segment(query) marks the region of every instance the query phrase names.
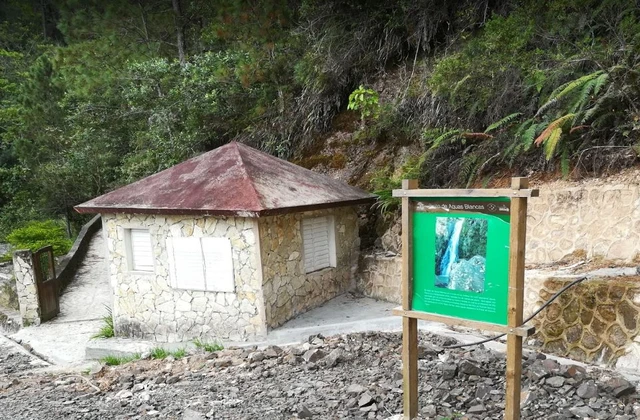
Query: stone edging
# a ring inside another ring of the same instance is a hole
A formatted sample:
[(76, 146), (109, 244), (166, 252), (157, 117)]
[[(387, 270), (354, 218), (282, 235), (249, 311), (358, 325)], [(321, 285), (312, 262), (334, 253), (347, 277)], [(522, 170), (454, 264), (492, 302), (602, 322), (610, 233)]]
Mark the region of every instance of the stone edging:
[(77, 238), (69, 252), (65, 256), (61, 258), (56, 268), (56, 272), (60, 285), (60, 291), (64, 290), (73, 278), (88, 249), (91, 239), (102, 227), (101, 219), (101, 215), (98, 214), (82, 227)]

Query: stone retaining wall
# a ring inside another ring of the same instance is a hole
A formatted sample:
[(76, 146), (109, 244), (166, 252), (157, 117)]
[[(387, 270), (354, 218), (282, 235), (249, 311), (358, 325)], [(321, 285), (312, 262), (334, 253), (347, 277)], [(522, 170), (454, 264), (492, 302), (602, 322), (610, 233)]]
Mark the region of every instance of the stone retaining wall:
[(89, 247), (92, 237), (101, 229), (102, 224), (100, 215), (96, 215), (82, 227), (72, 247), (66, 255), (59, 260), (56, 269), (56, 276), (59, 282), (61, 291), (72, 281), (80, 264), (85, 256)]
[(357, 278), (357, 290), (361, 293), (368, 297), (397, 303), (401, 303), (401, 286), (402, 258), (399, 256), (387, 256), (382, 254), (364, 255), (360, 260), (360, 269)]
[(37, 287), (33, 269), (32, 252), (28, 250), (19, 250), (13, 253), (13, 264), (20, 311), (23, 326), (38, 325), (41, 323), (41, 315)]
[(573, 183), (558, 181), (539, 186), (540, 190), (540, 197), (530, 199), (529, 203), (526, 258), (527, 262), (534, 264), (555, 262), (572, 253), (579, 253), (589, 258), (598, 256), (608, 260), (631, 261), (640, 254), (640, 186), (637, 182), (631, 183), (622, 183), (614, 179), (610, 180), (605, 179)]
[[(616, 277), (592, 279), (579, 284), (565, 292), (534, 319), (537, 332), (534, 337), (545, 351), (582, 361), (599, 364), (612, 365), (616, 363), (621, 367), (636, 371), (640, 366), (638, 357), (629, 357), (629, 353), (640, 353), (640, 323), (637, 318), (640, 311), (640, 277)], [(538, 307), (575, 278), (556, 278), (541, 279), (541, 286), (536, 304)]]
[[(351, 288), (354, 275), (358, 265), (359, 242), (357, 213), (354, 207), (348, 207), (329, 210), (275, 216), (259, 219), (260, 233), (260, 249), (263, 271), (263, 285), (267, 325), (271, 328), (276, 327), (299, 314), (318, 306)], [(334, 217), (336, 256), (336, 266), (305, 274), (301, 220), (306, 217), (318, 217), (326, 215)]]
[[(116, 286), (113, 314), (117, 336), (136, 337), (164, 342), (186, 341), (198, 338), (205, 340), (242, 340), (266, 333), (264, 307), (262, 300), (262, 281), (259, 255), (257, 251), (257, 222), (252, 219), (230, 217), (226, 218), (148, 215), (104, 214), (103, 221), (110, 258), (110, 273)], [(225, 237), (231, 240), (235, 288), (235, 293), (180, 290), (171, 287), (166, 241), (170, 237)], [(154, 271), (149, 273), (128, 271), (125, 232), (128, 228), (149, 229), (155, 262)]]

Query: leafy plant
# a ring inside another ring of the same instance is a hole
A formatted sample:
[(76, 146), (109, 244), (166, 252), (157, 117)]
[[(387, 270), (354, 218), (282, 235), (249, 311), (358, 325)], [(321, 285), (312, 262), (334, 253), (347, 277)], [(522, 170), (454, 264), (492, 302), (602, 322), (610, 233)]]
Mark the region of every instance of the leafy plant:
[(112, 312), (111, 308), (105, 306), (108, 313), (102, 319), (103, 324), (98, 333), (97, 333), (91, 337), (92, 339), (103, 338), (111, 338), (115, 336), (114, 323)]
[(360, 85), (358, 89), (354, 90), (349, 96), (349, 100), (347, 109), (351, 110), (360, 111), (361, 122), (361, 126), (364, 126), (365, 120), (369, 118), (376, 119), (378, 118), (380, 112), (379, 95), (375, 90)]
[(44, 221), (33, 221), (28, 223), (24, 226), (14, 230), (7, 236), (7, 241), (11, 244), (14, 249), (27, 249), (34, 251), (45, 246), (51, 245), (53, 248), (54, 255), (58, 256), (66, 254), (72, 246), (72, 241), (67, 238), (63, 227), (55, 221), (50, 220)]
[(374, 207), (380, 211), (384, 218), (391, 217), (399, 207), (400, 203), (400, 199), (392, 196), (392, 190), (400, 188), (403, 179), (414, 179), (418, 178), (420, 172), (420, 168), (424, 160), (424, 155), (410, 158), (399, 169), (395, 174), (390, 174), (388, 169), (384, 169), (375, 173), (370, 182), (373, 188), (373, 192), (378, 196)]
[(215, 343), (204, 342), (199, 339), (195, 339), (193, 342), (196, 347), (196, 348), (201, 349), (207, 352), (216, 352), (224, 349), (224, 348), (221, 344)]

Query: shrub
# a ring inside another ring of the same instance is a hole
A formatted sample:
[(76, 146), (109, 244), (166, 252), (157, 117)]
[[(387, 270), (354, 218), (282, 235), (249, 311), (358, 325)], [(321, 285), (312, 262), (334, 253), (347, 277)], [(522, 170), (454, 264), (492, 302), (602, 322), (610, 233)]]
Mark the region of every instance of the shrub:
[(48, 220), (44, 221), (32, 221), (20, 228), (13, 230), (7, 237), (7, 241), (11, 244), (14, 249), (27, 249), (34, 251), (50, 244), (53, 248), (54, 255), (58, 256), (66, 254), (70, 249), (72, 245), (72, 241), (67, 238), (63, 227), (53, 220)]

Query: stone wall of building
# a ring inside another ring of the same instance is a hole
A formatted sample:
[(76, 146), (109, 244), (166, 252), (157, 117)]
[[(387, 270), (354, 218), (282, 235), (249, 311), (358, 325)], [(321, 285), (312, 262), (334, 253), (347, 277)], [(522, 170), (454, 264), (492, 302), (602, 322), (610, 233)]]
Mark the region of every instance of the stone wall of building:
[(640, 182), (630, 181), (628, 176), (624, 183), (616, 179), (593, 180), (577, 183), (558, 181), (539, 186), (540, 197), (529, 200), (526, 259), (529, 264), (548, 263), (555, 262), (572, 253), (583, 255), (588, 258), (599, 257), (609, 260), (631, 261), (640, 254)]
[(33, 269), (32, 252), (28, 250), (20, 250), (13, 253), (13, 261), (14, 273), (16, 281), (16, 289), (18, 296), (19, 305), (23, 326), (38, 325), (41, 323), (41, 315), (37, 287)]
[[(281, 325), (288, 320), (321, 304), (353, 287), (359, 252), (358, 218), (355, 207), (346, 207), (328, 210), (267, 217), (259, 220), (261, 257), (263, 269), (263, 286), (267, 325), (272, 328)], [(301, 225), (302, 218), (334, 215), (336, 250), (336, 267), (305, 274)]]
[[(262, 281), (257, 243), (257, 223), (254, 219), (148, 215), (105, 214), (102, 219), (110, 258), (110, 274), (115, 285), (113, 314), (117, 336), (129, 336), (165, 342), (183, 341), (199, 338), (205, 340), (242, 340), (266, 334), (265, 314), (263, 308)], [(235, 293), (211, 292), (173, 289), (170, 280), (166, 240), (170, 237), (227, 237), (231, 240), (235, 287)], [(125, 230), (132, 228), (149, 229), (155, 261), (154, 271), (148, 273), (128, 271)]]
[(376, 299), (384, 300), (400, 304), (402, 299), (401, 294), (401, 286), (402, 260), (401, 256), (387, 256), (384, 254), (371, 254), (363, 256), (360, 260), (360, 269), (357, 278), (357, 290), (366, 296)]

